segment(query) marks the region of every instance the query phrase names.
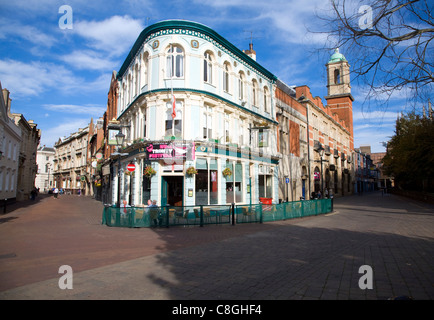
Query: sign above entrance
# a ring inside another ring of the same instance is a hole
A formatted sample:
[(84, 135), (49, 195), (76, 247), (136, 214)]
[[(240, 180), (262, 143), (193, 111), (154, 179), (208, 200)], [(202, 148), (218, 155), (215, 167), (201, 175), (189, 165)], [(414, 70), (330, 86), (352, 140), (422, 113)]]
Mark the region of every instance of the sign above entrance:
[(169, 160), (173, 161), (178, 160), (195, 160), (195, 149), (194, 142), (176, 141), (171, 142), (163, 143), (149, 143), (146, 148), (146, 152), (148, 160)]

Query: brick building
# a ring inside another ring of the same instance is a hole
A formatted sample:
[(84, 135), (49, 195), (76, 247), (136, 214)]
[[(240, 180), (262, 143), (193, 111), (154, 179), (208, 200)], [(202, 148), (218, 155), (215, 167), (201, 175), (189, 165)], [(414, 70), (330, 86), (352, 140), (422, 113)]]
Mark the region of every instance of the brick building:
[(278, 80), (275, 94), (279, 126), (278, 133), (278, 145), (282, 158), (279, 165), (279, 199), (293, 201), (301, 198), (310, 199), (312, 193), (326, 193), (341, 196), (354, 193), (354, 179), (353, 154), (354, 148), (352, 102), (351, 88), (349, 74), (349, 64), (343, 55), (337, 49), (326, 65), (328, 94), (325, 98), (328, 104), (324, 106), (320, 97), (313, 97), (308, 86), (290, 87)]

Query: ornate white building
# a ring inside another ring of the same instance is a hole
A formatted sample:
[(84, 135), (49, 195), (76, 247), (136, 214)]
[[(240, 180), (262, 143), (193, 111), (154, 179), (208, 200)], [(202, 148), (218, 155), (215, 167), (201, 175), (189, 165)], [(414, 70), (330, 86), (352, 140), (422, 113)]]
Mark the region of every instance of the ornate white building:
[[(159, 205), (188, 205), (242, 203), (258, 203), (260, 197), (272, 198), (274, 203), (278, 201), (278, 167), (279, 157), (276, 140), (277, 126), (275, 104), (273, 100), (276, 77), (256, 62), (254, 49), (243, 52), (207, 26), (193, 22), (181, 20), (170, 20), (157, 23), (144, 29), (133, 46), (117, 75), (118, 87), (117, 122), (111, 128), (119, 128), (126, 136), (121, 161), (113, 155), (112, 198), (115, 204), (118, 198), (118, 179), (120, 174), (120, 199), (134, 205), (145, 203), (149, 199), (156, 199)], [(149, 178), (143, 175), (147, 167), (152, 167), (156, 173)], [(131, 163), (135, 165), (135, 173), (127, 175), (126, 166)], [(197, 170), (197, 174), (189, 175), (187, 170), (192, 167)]]

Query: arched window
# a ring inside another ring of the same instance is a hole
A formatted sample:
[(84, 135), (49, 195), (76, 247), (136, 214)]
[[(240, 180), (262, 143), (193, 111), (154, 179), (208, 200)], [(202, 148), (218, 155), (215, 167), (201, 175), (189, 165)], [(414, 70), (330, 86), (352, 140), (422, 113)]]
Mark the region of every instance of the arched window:
[(258, 106), (258, 88), (258, 84), (256, 80), (254, 79), (252, 82), (252, 105), (254, 106)]
[(128, 97), (127, 87), (126, 83), (123, 83), (122, 98), (123, 98), (122, 109), (124, 109), (126, 107), (127, 103), (127, 95)]
[(229, 92), (230, 84), (230, 76), (229, 78), (230, 67), (228, 62), (226, 62), (224, 63), (223, 76), (223, 89), (225, 92)]
[(205, 52), (204, 55), (204, 81), (208, 83), (212, 84), (212, 60), (213, 62), (212, 55), (209, 53), (211, 52)]
[(265, 86), (264, 89), (264, 96), (263, 94), (264, 100), (264, 111), (268, 113), (270, 112), (270, 110), (269, 93), (268, 87)]
[(335, 69), (334, 72), (334, 84), (340, 84), (340, 73), (339, 69)]
[(148, 65), (149, 53), (147, 52), (143, 54), (142, 64), (141, 71), (141, 85), (142, 87), (148, 84)]
[(171, 79), (173, 75), (174, 78), (182, 78), (184, 75), (184, 53), (183, 49), (179, 46), (174, 45), (170, 47), (167, 51), (166, 66), (166, 76)]
[(130, 73), (128, 76), (128, 92), (129, 90), (128, 98), (128, 102), (129, 104), (132, 100), (133, 94), (133, 87), (132, 76)]
[(134, 97), (138, 95), (139, 91), (139, 69), (140, 69), (138, 64), (136, 64), (134, 68), (134, 74), (133, 78), (134, 84), (134, 93), (133, 95)]
[(239, 73), (238, 85), (239, 97), (240, 100), (244, 100), (244, 86), (245, 76), (243, 72), (241, 70)]

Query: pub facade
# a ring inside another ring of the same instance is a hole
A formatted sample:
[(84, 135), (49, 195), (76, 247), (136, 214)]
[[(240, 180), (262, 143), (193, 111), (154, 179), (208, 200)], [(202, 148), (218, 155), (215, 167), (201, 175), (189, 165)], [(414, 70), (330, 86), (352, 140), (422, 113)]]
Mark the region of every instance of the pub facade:
[(252, 46), (247, 51), (241, 51), (209, 27), (193, 22), (181, 20), (168, 20), (151, 25), (142, 31), (117, 74), (117, 117), (109, 122), (108, 145), (117, 145), (116, 136), (120, 131), (126, 138), (119, 150), (111, 155), (111, 198), (113, 203), (136, 205), (147, 204), (147, 200), (156, 200), (159, 206), (169, 205), (184, 206), (194, 205), (259, 203), (260, 198), (268, 198), (274, 203), (278, 202), (278, 167), (280, 158), (276, 138), (277, 126), (274, 94), (277, 77), (256, 62)]

